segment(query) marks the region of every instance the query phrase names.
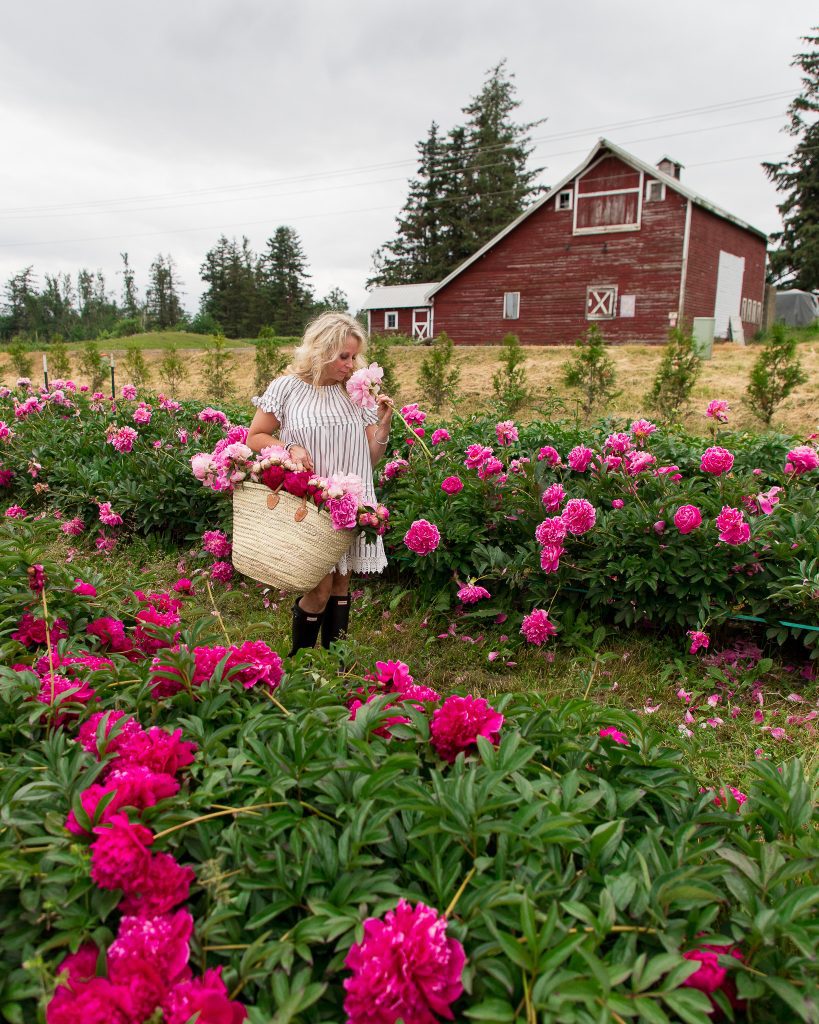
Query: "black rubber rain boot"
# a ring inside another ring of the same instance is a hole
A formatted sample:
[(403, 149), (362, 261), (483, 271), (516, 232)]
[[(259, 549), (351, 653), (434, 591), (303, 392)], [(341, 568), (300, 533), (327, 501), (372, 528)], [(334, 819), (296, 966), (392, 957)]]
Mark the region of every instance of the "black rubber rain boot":
[(321, 631), (322, 646), (328, 648), (336, 640), (348, 631), (349, 624), (351, 599), (349, 594), (336, 596), (331, 595), (325, 610)]
[(299, 649), (307, 647), (314, 647), (326, 613), (308, 612), (302, 609), (297, 598), (293, 606), (292, 617), (292, 647), (288, 656), (295, 654)]

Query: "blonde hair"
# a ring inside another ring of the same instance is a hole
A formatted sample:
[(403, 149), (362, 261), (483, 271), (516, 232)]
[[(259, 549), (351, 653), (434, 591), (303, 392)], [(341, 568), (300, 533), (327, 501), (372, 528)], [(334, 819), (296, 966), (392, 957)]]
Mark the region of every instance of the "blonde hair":
[(339, 355), (349, 335), (359, 343), (359, 350), (354, 360), (354, 369), (360, 369), (367, 365), (364, 357), (367, 343), (367, 332), (357, 320), (348, 314), (336, 311), (330, 311), (322, 314), (310, 322), (305, 329), (301, 343), (294, 351), (292, 361), (286, 372), (294, 374), (317, 387), (325, 367)]

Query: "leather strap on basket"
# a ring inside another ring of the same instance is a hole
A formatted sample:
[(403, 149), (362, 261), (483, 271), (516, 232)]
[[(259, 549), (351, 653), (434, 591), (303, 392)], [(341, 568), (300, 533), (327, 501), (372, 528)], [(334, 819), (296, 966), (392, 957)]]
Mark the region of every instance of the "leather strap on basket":
[(294, 520), (297, 522), (301, 522), (305, 518), (307, 514), (306, 507), (307, 499), (306, 495), (302, 497), (302, 501), (299, 507), (294, 514)]
[(275, 509), (279, 502), (280, 497), (278, 492), (279, 488), (278, 487), (267, 496), (267, 507), (272, 510)]

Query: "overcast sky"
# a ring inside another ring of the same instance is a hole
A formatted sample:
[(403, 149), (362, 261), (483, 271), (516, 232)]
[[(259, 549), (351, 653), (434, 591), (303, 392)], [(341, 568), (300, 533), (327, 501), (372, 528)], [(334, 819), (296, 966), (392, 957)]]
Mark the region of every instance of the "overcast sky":
[(127, 4), (101, 0), (29, 0), (4, 7), (0, 47), (0, 280), (32, 263), (38, 274), (101, 268), (119, 296), (120, 251), (128, 251), (143, 294), (149, 264), (158, 252), (173, 254), (183, 283), (185, 306), (195, 311), (202, 287), (197, 268), (220, 234), (247, 236), (257, 252), (281, 223), (297, 228), (304, 245), (318, 295), (341, 286), (356, 309), (362, 304), (373, 250), (390, 237), (415, 167), (415, 145), (435, 119), (445, 130), (463, 121), (462, 107), (480, 90), (487, 71), (504, 57), (515, 76), (521, 121), (549, 120), (534, 131), (534, 166), (544, 166), (543, 184), (554, 184), (580, 163), (601, 134), (652, 164), (667, 153), (685, 165), (683, 181), (714, 202), (766, 232), (778, 229), (777, 196), (760, 167), (760, 160), (782, 158), (793, 146), (783, 129), (787, 104), (800, 89), (799, 74), (789, 63), (817, 18), (815, 0), (787, 0), (775, 7), (761, 0), (692, 0), (674, 5), (653, 0), (578, 0), (573, 4), (534, 0), (418, 0), (403, 4), (381, 0), (145, 0)]

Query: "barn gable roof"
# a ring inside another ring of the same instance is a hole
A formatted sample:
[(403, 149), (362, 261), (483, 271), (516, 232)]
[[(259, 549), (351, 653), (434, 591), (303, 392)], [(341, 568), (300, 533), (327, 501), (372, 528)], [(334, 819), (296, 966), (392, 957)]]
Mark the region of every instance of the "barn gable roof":
[(535, 202), (439, 283), (431, 287), (426, 297), (430, 298), (482, 256), (516, 228), (522, 222), (548, 202), (571, 181), (584, 171), (605, 151), (617, 157), (630, 166), (659, 181), (703, 208), (743, 229), (758, 235), (767, 242), (767, 234), (721, 208), (686, 186), (679, 180), (631, 154), (606, 139), (601, 137), (583, 162), (563, 178), (543, 196)]
[(383, 309), (418, 308), (431, 305), (428, 296), (429, 291), (437, 286), (435, 282), (417, 284), (385, 286), (373, 288), (368, 294), (363, 310)]

